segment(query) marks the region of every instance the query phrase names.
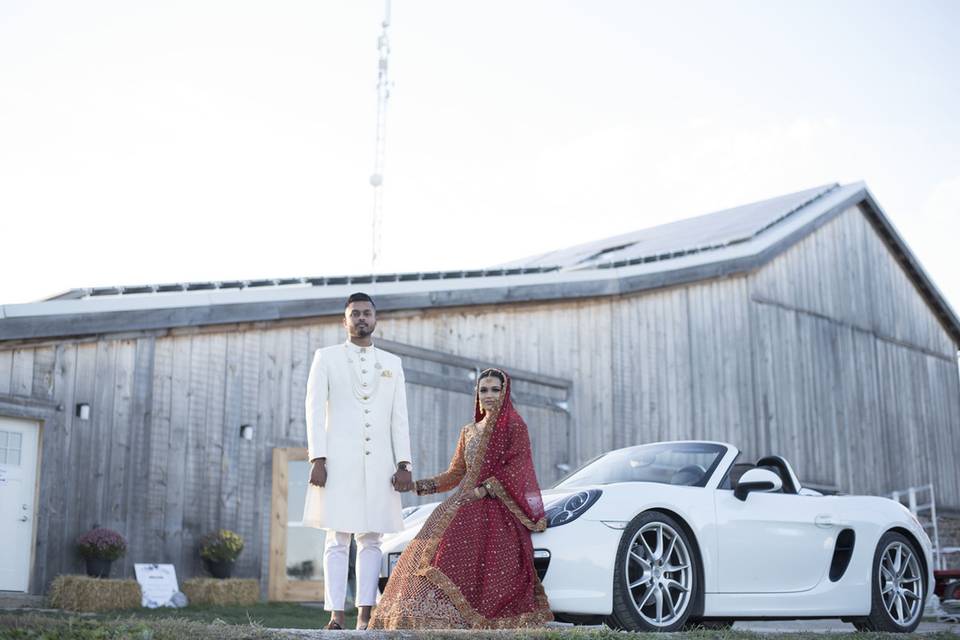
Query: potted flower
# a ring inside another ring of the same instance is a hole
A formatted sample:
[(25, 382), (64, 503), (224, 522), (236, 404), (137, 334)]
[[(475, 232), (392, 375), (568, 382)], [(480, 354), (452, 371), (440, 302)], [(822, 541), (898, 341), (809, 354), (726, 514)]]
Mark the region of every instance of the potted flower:
[(76, 542), (79, 553), (85, 559), (87, 576), (105, 578), (109, 577), (111, 565), (113, 561), (125, 555), (127, 548), (126, 542), (122, 535), (108, 528), (97, 527), (80, 536)]
[(221, 579), (229, 578), (232, 573), (235, 560), (243, 550), (244, 544), (242, 537), (233, 531), (222, 529), (216, 532), (208, 534), (202, 539), (200, 553), (205, 568), (213, 577)]

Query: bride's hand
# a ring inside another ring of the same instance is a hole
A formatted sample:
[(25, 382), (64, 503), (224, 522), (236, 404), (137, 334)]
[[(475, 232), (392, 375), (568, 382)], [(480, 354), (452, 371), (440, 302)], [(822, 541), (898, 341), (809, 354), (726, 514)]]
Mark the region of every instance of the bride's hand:
[(480, 486), (465, 492), (466, 497), (468, 502), (479, 500), (484, 498), (488, 495), (484, 486)]

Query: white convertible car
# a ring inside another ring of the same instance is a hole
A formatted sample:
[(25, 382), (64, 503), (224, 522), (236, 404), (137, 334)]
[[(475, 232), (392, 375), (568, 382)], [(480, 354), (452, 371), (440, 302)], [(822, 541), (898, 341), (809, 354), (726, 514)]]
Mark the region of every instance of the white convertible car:
[[(862, 630), (910, 632), (918, 625), (933, 578), (930, 540), (914, 516), (900, 504), (881, 497), (828, 495), (802, 487), (786, 459), (771, 455), (751, 464), (738, 461), (739, 449), (728, 444), (702, 441), (654, 443), (616, 450), (595, 458), (543, 494), (548, 520), (546, 532), (532, 534), (535, 564), (557, 620), (580, 623), (605, 623), (624, 630), (670, 631), (693, 625), (723, 627), (745, 619), (842, 618)], [(385, 583), (401, 552), (437, 503), (407, 509), (405, 530), (385, 538), (381, 584)]]

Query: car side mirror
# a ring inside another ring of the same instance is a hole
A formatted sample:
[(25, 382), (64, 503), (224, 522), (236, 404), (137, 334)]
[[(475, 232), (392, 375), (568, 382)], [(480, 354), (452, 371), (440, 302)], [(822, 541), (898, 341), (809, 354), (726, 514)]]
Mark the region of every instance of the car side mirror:
[(769, 492), (774, 492), (779, 491), (782, 487), (782, 480), (777, 474), (767, 469), (755, 468), (747, 471), (740, 478), (734, 490), (734, 496), (741, 501), (745, 501), (749, 493), (754, 491)]

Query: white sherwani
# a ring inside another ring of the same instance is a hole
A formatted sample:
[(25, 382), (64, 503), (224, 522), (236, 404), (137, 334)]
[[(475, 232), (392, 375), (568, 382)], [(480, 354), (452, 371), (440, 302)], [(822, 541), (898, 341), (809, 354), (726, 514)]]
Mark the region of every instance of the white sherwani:
[(400, 358), (375, 347), (361, 348), (349, 342), (320, 349), (315, 352), (308, 380), (306, 396), (306, 418), (309, 459), (326, 457), (327, 480), (324, 489), (308, 484), (303, 521), (307, 526), (351, 533), (371, 532), (388, 533), (402, 530), (401, 494), (392, 488), (391, 479), (400, 461), (411, 461), (404, 376)]

